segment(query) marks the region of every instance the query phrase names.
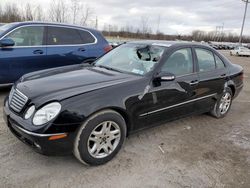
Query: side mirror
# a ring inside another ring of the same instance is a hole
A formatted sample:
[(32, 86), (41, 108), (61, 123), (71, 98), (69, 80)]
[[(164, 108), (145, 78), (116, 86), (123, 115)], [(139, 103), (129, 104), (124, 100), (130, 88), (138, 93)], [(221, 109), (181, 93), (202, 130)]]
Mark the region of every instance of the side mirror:
[(176, 78), (174, 74), (165, 72), (161, 72), (155, 76), (154, 81), (163, 82), (176, 80), (174, 79)]
[(0, 41), (0, 47), (8, 47), (16, 45), (15, 44), (15, 42), (10, 38), (5, 38), (1, 40)]

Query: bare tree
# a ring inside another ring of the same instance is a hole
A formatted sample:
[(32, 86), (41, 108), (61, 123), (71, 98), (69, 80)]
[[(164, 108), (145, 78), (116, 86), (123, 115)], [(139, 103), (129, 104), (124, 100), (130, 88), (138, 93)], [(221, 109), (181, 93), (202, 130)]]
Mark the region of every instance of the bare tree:
[(44, 21), (45, 19), (44, 13), (42, 8), (41, 5), (39, 5), (35, 8), (34, 13), (34, 20), (40, 21)]
[(141, 32), (142, 34), (146, 34), (149, 33), (150, 28), (149, 27), (149, 18), (146, 16), (142, 17), (141, 18)]
[(0, 21), (3, 22), (7, 23), (11, 22), (22, 21), (23, 19), (21, 15), (20, 17), (20, 12), (15, 4), (7, 4), (1, 9), (3, 10), (2, 13)]
[(160, 25), (161, 19), (161, 15), (159, 13), (157, 20), (157, 27), (156, 34), (160, 33)]
[(67, 4), (66, 6), (65, 1), (61, 0), (55, 0), (51, 2), (49, 12), (49, 17), (51, 21), (56, 22), (67, 22)]
[(0, 3), (0, 18), (2, 15), (2, 7)]
[(71, 0), (71, 6), (72, 16), (73, 24), (76, 24), (77, 16), (78, 18), (79, 10), (81, 9), (82, 3), (81, 4), (80, 0)]
[(83, 8), (82, 7), (82, 12), (80, 20), (80, 24), (84, 26), (87, 25), (89, 24), (87, 23), (91, 20), (91, 16), (92, 17), (94, 13), (93, 10), (89, 5), (86, 4), (82, 6)]
[(25, 7), (24, 14), (24, 20), (26, 21), (30, 21), (34, 20), (33, 11), (32, 13), (31, 7), (29, 3), (27, 3)]

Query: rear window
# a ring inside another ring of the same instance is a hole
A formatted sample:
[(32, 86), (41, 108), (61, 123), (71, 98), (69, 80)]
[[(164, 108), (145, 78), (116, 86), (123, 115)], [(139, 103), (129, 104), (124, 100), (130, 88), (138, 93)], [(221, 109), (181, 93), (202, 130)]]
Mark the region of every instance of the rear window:
[(95, 42), (95, 39), (89, 32), (81, 30), (78, 30), (79, 33), (82, 41), (82, 44), (93, 43)]
[(80, 35), (78, 31), (78, 30), (72, 28), (56, 27), (50, 27), (52, 26), (48, 27), (48, 31), (47, 44), (50, 45), (71, 45), (82, 44), (82, 40)]
[(224, 68), (225, 66), (222, 60), (216, 55), (215, 54), (215, 57), (217, 68), (221, 69), (219, 68)]

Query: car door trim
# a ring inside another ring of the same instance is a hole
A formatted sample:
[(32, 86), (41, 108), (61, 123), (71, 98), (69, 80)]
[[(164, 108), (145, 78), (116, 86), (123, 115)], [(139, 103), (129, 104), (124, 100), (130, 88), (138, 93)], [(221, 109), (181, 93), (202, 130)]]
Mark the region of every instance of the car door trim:
[(200, 100), (207, 98), (212, 97), (217, 95), (217, 93), (212, 94), (208, 95), (205, 96), (190, 100), (180, 103), (166, 107), (162, 108), (152, 111), (144, 113), (139, 115), (139, 117), (143, 117), (148, 115), (162, 111), (172, 108), (180, 106), (186, 104)]
[(1, 40), (16, 30), (20, 28), (33, 26), (38, 27), (56, 27), (69, 28), (79, 30), (85, 31), (91, 34), (91, 36), (96, 40), (92, 43), (78, 44), (74, 44), (58, 45), (51, 45), (43, 44), (45, 45), (28, 46), (16, 46), (6, 47), (9, 48), (31, 48), (52, 47), (56, 47), (73, 46), (79, 46), (88, 45), (92, 45), (97, 43), (97, 39), (92, 32), (89, 31), (85, 29), (72, 26), (65, 26), (49, 24), (26, 24), (28, 25), (24, 25), (18, 26), (10, 31), (0, 38), (0, 40)]

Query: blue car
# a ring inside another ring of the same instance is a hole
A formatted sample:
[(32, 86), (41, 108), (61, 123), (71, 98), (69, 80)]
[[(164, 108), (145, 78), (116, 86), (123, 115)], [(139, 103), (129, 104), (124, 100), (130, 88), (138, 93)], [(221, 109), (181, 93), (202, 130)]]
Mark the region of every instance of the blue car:
[(20, 78), (23, 75), (30, 72), (51, 68), (76, 64), (93, 62), (98, 57), (99, 57), (112, 48), (99, 31), (92, 29), (71, 25), (53, 23), (35, 22), (18, 22), (4, 25), (0, 27), (0, 86), (10, 85)]

